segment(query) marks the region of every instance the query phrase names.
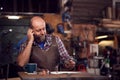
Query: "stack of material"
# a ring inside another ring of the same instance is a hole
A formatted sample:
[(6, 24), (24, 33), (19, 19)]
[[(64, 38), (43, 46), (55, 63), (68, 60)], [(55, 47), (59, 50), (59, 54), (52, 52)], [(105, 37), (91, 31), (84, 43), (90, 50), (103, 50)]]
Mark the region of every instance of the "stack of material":
[(101, 20), (101, 24), (103, 27), (114, 28), (120, 28), (120, 20), (116, 20), (108, 19), (103, 19)]

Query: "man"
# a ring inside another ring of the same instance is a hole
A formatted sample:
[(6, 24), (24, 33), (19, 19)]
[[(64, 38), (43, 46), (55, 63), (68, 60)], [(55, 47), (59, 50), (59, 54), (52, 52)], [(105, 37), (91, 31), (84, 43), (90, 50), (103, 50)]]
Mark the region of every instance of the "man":
[(60, 38), (46, 33), (46, 28), (45, 24), (46, 25), (44, 20), (40, 17), (38, 16), (36, 16), (31, 19), (31, 24), (29, 30), (28, 28), (27, 37), (27, 41), (21, 45), (20, 52), (17, 58), (17, 61), (18, 65), (22, 67), (26, 65), (28, 62), (37, 63), (37, 67), (41, 69), (47, 69), (51, 71), (54, 71), (57, 65), (59, 65), (60, 60), (63, 61), (64, 65), (65, 68), (69, 69), (73, 69), (75, 65), (75, 63), (72, 57), (69, 56), (66, 49), (65, 48)]

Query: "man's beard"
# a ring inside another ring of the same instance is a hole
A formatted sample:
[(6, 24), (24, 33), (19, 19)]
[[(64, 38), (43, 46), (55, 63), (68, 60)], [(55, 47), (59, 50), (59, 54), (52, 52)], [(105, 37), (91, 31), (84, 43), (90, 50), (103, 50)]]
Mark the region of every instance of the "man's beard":
[(37, 42), (41, 42), (45, 41), (45, 35), (39, 36), (36, 35), (35, 38), (36, 43)]

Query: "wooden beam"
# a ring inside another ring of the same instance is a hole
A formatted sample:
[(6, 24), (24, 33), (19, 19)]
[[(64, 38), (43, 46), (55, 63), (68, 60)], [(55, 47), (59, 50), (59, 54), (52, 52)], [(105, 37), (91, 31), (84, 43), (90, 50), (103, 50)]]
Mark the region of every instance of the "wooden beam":
[(111, 24), (120, 25), (120, 20), (116, 20), (108, 19), (104, 19), (100, 21), (102, 22), (100, 23), (107, 24)]
[(120, 24), (112, 24), (108, 23), (106, 24), (102, 24), (103, 27), (112, 28), (120, 28)]

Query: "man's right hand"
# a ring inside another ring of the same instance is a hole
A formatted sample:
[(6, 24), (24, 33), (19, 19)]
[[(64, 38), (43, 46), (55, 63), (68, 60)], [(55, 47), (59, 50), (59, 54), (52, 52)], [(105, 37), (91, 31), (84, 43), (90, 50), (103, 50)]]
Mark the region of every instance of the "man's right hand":
[(30, 57), (32, 46), (34, 40), (34, 36), (32, 35), (34, 34), (32, 29), (30, 27), (27, 32), (28, 42), (29, 43), (25, 46), (23, 47), (25, 48), (21, 50), (17, 58), (17, 61), (18, 65), (22, 67), (25, 66), (26, 63), (28, 63)]
[(34, 39), (34, 34), (33, 36), (34, 33), (32, 29), (30, 28), (29, 27), (27, 34), (28, 38), (28, 42), (29, 42), (33, 43)]

